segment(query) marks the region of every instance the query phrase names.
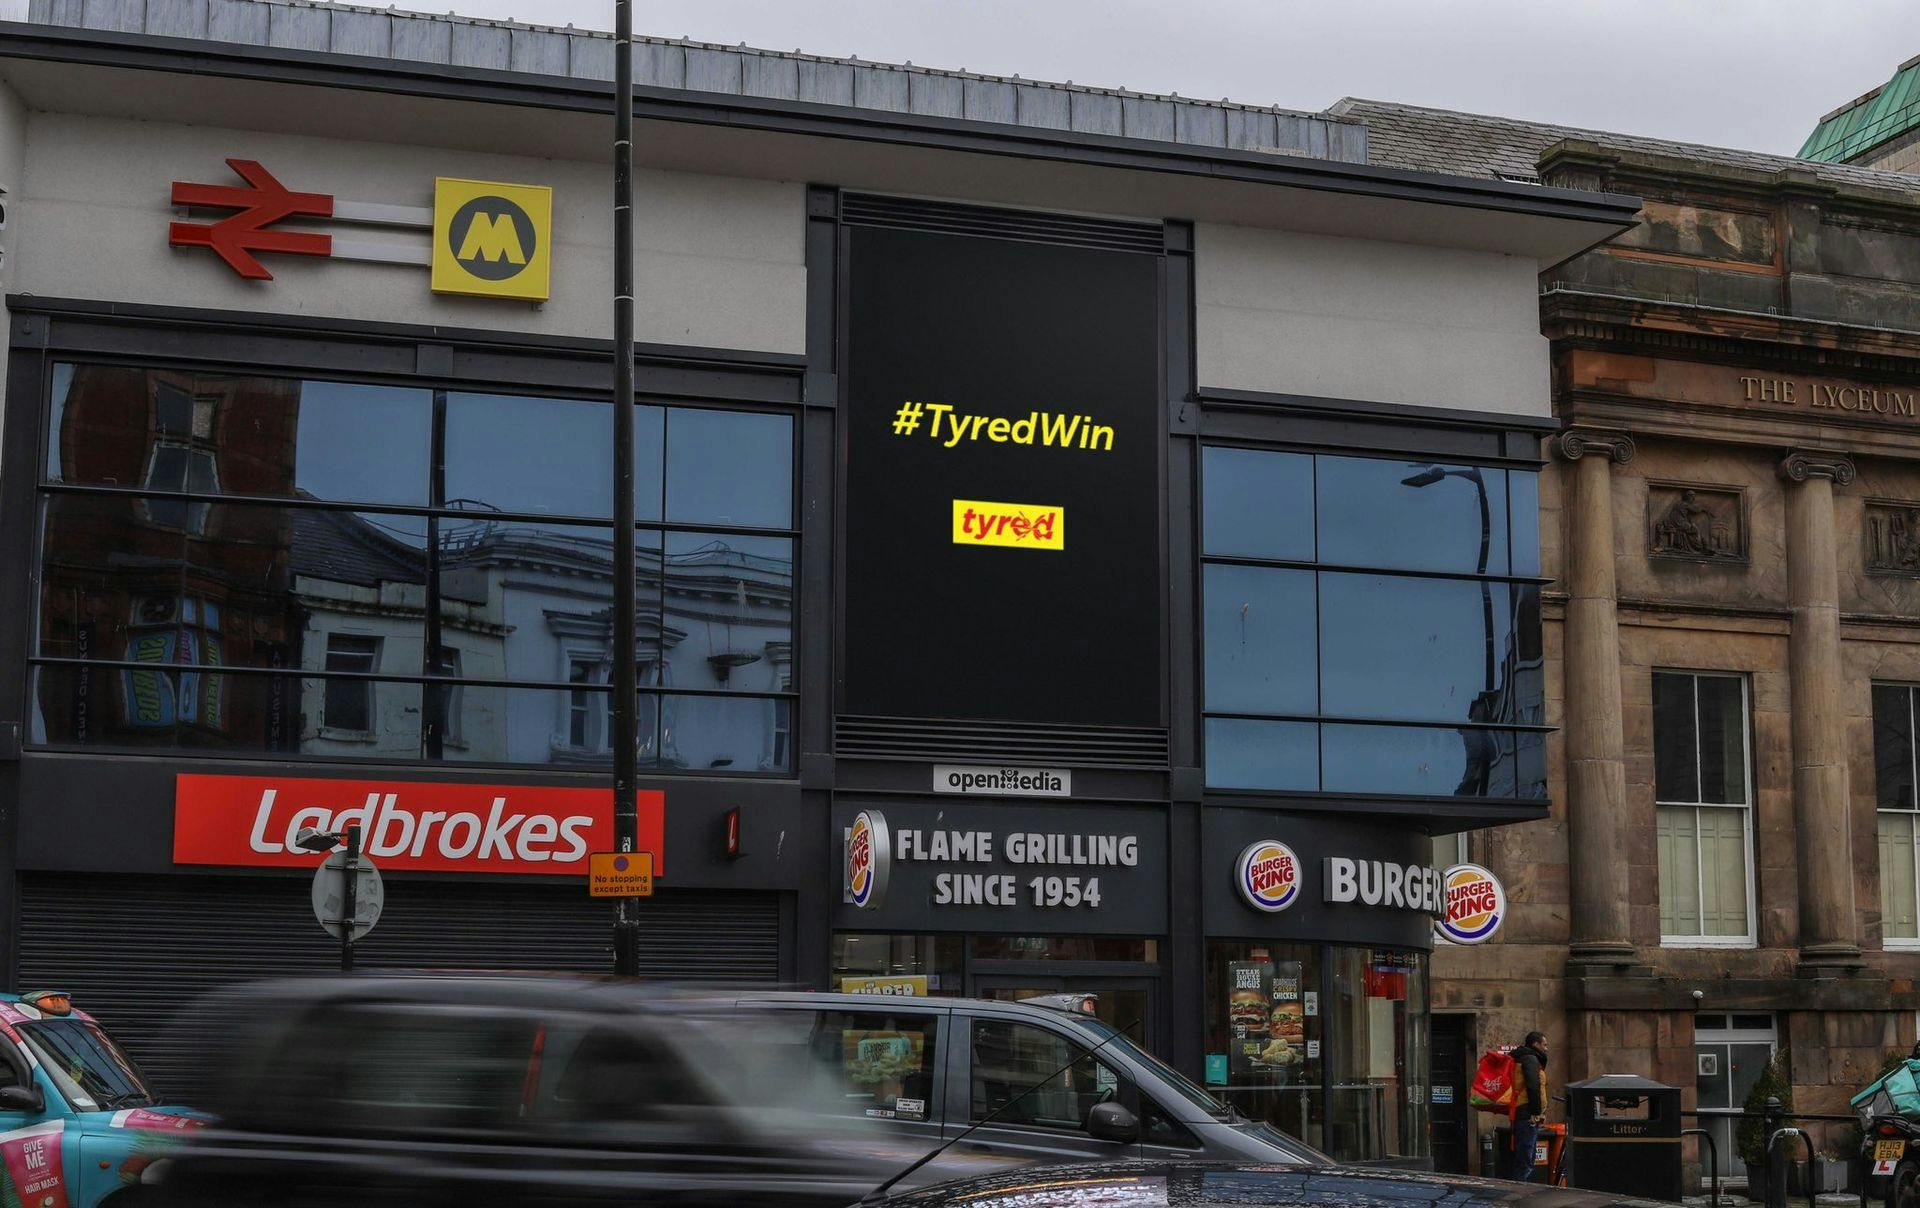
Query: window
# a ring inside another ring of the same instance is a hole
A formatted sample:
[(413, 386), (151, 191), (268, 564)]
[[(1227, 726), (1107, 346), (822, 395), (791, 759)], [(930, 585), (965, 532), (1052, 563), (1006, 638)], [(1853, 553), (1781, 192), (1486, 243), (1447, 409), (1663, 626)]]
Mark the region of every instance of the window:
[(996, 1112), (995, 1123), (1081, 1132), (1094, 1105), (1122, 1097), (1119, 1076), (1066, 1037), (1033, 1025), (979, 1017), (972, 1022), (971, 1119), (977, 1123)]
[(1207, 1072), (1208, 1088), (1249, 1118), (1262, 1121), (1317, 1148), (1326, 1145), (1324, 1055), (1326, 1017), (1320, 1012), (1321, 950), (1315, 946), (1212, 941), (1207, 945), (1207, 1052), (1216, 1055)]
[(579, 685), (568, 693), (567, 730), (567, 745), (577, 750), (597, 751), (605, 748), (604, 730), (606, 713), (606, 696), (602, 693), (592, 691), (586, 686), (604, 683), (604, 670), (601, 658), (576, 658), (569, 660), (568, 679), (570, 684)]
[(1654, 764), (1662, 942), (1696, 946), (1749, 946), (1753, 943), (1750, 838), (1751, 793), (1747, 680), (1740, 675), (1659, 671), (1653, 673)]
[(764, 1011), (747, 1015), (750, 1044), (768, 1047), (769, 1053), (754, 1055), (753, 1062), (777, 1073), (770, 1083), (800, 1109), (866, 1118), (923, 1121), (938, 1118), (938, 1105), (933, 1098), (940, 1016), (909, 1013), (822, 1011)]
[(1335, 947), (1331, 967), (1333, 1023), (1337, 1041), (1331, 1048), (1329, 1125), (1330, 1151), (1350, 1161), (1425, 1157), (1428, 1152), (1429, 1013), (1426, 954), (1380, 949)]
[(1920, 826), (1920, 796), (1916, 792), (1915, 696), (1920, 689), (1910, 685), (1874, 684), (1872, 693), (1883, 942), (1889, 948), (1920, 948)]
[(1206, 779), (1216, 789), (1539, 799), (1545, 792), (1536, 474), (1528, 470), (1209, 446), (1203, 453), (1203, 604)]
[(1454, 834), (1435, 836), (1432, 840), (1432, 867), (1443, 871), (1455, 865), (1469, 862), (1468, 832), (1461, 832)]
[[(331, 678), (326, 681), (323, 723), (328, 729), (369, 734), (374, 728), (373, 682), (369, 680)], [(344, 634), (332, 634), (327, 637), (326, 671), (369, 675), (378, 671), (380, 644), (379, 638)]]
[[(786, 775), (794, 766), (792, 654), (796, 545), (794, 417), (774, 411), (650, 402), (635, 407), (636, 529), (615, 538), (607, 452), (615, 415), (607, 401), (62, 362), (53, 366), (40, 530), (41, 621), (34, 665), (33, 742), (51, 745), (190, 747), (233, 754), (298, 753), (334, 758), (578, 765), (607, 762), (615, 541), (631, 539), (636, 550), (641, 759), (654, 769)], [(380, 639), (379, 680), (330, 681), (326, 672), (365, 665), (327, 639), (348, 629)], [(200, 600), (215, 622), (157, 621), (142, 611), (151, 600)], [(220, 665), (218, 677), (178, 665)]]
[[(456, 683), (439, 687), (441, 736), (443, 741), (457, 744), (462, 741), (464, 708), (466, 699), (464, 686)], [(457, 680), (462, 675), (462, 654), (457, 648), (442, 646), (432, 672), (437, 675)]]

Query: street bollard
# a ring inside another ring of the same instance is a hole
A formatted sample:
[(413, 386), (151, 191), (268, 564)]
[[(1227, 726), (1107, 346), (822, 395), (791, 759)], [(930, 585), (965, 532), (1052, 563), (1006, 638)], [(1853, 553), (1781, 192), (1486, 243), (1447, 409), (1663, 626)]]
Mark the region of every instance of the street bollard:
[(1491, 1129), (1483, 1129), (1480, 1135), (1480, 1176), (1486, 1178), (1497, 1178), (1503, 1176), (1498, 1165), (1497, 1150), (1494, 1133)]
[(1786, 1156), (1773, 1141), (1782, 1124), (1783, 1106), (1779, 1098), (1771, 1096), (1765, 1102), (1763, 1114), (1763, 1131), (1765, 1182), (1765, 1208), (1786, 1208)]

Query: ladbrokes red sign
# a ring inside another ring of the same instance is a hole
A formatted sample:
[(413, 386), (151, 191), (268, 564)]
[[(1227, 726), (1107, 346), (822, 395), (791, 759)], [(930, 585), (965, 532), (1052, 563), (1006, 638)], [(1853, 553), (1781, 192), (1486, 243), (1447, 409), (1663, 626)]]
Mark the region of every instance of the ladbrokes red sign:
[[(588, 852), (613, 849), (612, 791), (574, 788), (181, 774), (176, 779), (174, 858), (175, 864), (311, 868), (317, 857), (292, 846), (301, 828), (338, 832), (355, 823), (361, 827), (363, 849), (386, 869), (547, 875), (585, 873)], [(662, 793), (640, 791), (638, 850), (653, 852), (656, 874), (664, 868), (664, 801)]]

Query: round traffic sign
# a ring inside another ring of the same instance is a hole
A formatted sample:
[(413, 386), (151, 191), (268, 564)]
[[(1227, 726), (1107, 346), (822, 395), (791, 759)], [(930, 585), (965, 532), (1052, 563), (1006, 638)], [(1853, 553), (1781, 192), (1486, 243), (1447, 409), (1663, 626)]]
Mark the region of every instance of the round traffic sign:
[[(346, 855), (345, 850), (335, 850), (316, 871), (312, 888), (312, 902), (316, 918), (334, 939), (341, 939)], [(380, 918), (384, 905), (384, 885), (378, 869), (363, 853), (357, 861), (353, 939), (357, 941), (369, 933)]]

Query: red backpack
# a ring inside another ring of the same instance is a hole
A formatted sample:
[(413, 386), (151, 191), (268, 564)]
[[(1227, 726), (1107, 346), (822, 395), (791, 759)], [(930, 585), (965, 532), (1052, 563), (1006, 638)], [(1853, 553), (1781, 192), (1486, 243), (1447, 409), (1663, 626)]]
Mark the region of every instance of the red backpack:
[(1511, 1056), (1511, 1049), (1503, 1048), (1486, 1051), (1480, 1059), (1469, 1091), (1469, 1102), (1475, 1108), (1511, 1118), (1516, 1110), (1521, 1091), (1519, 1063)]

